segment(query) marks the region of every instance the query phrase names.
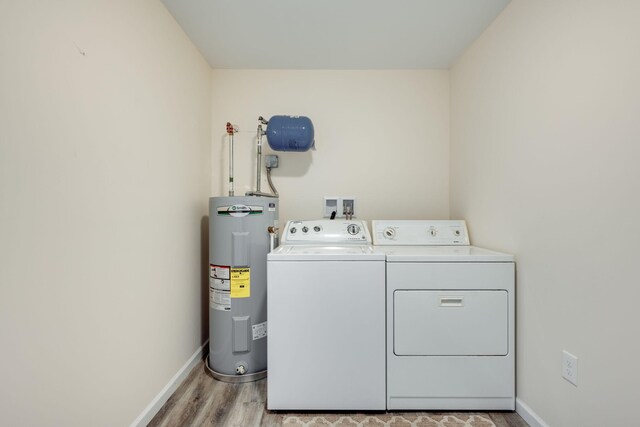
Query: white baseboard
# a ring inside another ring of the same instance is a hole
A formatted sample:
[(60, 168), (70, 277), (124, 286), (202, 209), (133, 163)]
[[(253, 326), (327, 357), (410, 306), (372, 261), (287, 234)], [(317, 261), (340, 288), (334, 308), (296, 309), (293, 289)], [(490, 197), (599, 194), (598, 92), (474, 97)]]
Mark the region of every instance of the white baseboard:
[(539, 416), (525, 403), (520, 399), (516, 397), (516, 412), (528, 423), (530, 427), (549, 427), (549, 425)]
[(190, 358), (171, 379), (167, 384), (142, 412), (131, 424), (130, 427), (145, 427), (158, 412), (188, 375), (195, 366), (202, 360), (208, 345), (209, 340), (207, 340)]

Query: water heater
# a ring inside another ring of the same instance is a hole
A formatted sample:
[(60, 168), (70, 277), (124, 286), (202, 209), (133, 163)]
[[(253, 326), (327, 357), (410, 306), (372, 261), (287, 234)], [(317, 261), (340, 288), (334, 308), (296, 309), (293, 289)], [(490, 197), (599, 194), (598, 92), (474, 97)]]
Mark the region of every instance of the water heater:
[(209, 322), (210, 334), (208, 368), (216, 379), (229, 382), (247, 382), (266, 377), (267, 363), (267, 314), (266, 310), (267, 274), (267, 255), (277, 236), (274, 232), (278, 225), (278, 198), (257, 196), (230, 197), (213, 197), (209, 199), (210, 224), (209, 233)]

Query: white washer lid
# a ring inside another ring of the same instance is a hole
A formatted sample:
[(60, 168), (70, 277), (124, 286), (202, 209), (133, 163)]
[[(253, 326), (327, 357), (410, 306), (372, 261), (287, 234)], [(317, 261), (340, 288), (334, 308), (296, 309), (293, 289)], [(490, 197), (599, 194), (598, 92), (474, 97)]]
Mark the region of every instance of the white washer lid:
[(374, 246), (374, 252), (385, 253), (387, 262), (514, 262), (513, 255), (498, 252), (473, 246)]
[(312, 245), (282, 245), (272, 251), (267, 256), (268, 260), (289, 261), (335, 261), (368, 260), (372, 260), (385, 261), (385, 253), (374, 251), (373, 246), (369, 245), (328, 246)]

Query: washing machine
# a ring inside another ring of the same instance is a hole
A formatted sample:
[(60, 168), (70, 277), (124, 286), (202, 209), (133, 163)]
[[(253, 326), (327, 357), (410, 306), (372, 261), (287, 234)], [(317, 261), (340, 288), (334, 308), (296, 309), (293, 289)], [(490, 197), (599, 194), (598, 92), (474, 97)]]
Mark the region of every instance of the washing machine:
[(389, 410), (515, 410), (515, 263), (512, 255), (471, 246), (465, 221), (372, 221), (373, 239), (376, 251), (386, 255), (387, 340), (386, 355), (387, 390), (386, 405)]
[(371, 236), (365, 222), (360, 220), (317, 220), (313, 221), (289, 221), (284, 228), (281, 245), (267, 256), (267, 350), (269, 377), (267, 383), (267, 409), (274, 410), (384, 410), (386, 401), (385, 386), (385, 254), (373, 250)]

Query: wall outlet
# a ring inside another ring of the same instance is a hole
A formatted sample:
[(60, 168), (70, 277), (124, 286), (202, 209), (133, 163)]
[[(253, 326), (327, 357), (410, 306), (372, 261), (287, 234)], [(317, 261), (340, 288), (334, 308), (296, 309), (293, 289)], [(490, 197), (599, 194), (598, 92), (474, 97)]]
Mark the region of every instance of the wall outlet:
[(562, 355), (562, 377), (577, 387), (577, 378), (578, 362), (578, 358), (565, 350), (563, 350)]

